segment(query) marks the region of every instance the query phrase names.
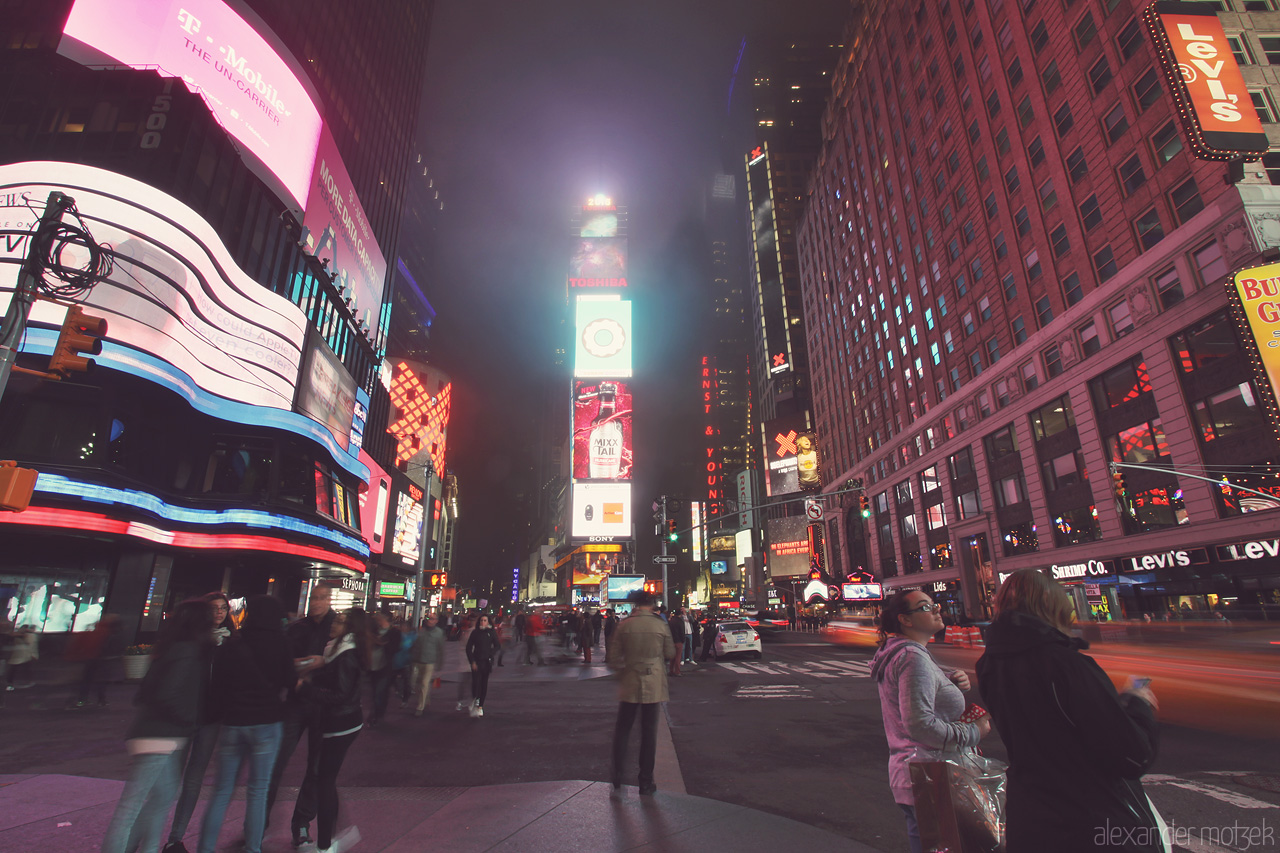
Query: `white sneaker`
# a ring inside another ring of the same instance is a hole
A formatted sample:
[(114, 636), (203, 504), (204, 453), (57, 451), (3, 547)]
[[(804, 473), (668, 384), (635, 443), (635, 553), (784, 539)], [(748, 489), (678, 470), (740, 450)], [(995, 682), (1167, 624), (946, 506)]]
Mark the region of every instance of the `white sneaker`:
[(456, 710), (460, 711), (464, 710), (468, 708), (468, 704), (462, 700), (458, 701), (456, 706)]
[(357, 826), (354, 825), (344, 830), (334, 837), (330, 846), (319, 851), (319, 853), (342, 853), (352, 848), (361, 840), (361, 836)]
[(477, 706), (476, 711), (476, 717), (483, 717), (484, 715), (483, 706)]
[(476, 718), (481, 716), (481, 709), (478, 702), (473, 702), (469, 710), (469, 713), (472, 718)]

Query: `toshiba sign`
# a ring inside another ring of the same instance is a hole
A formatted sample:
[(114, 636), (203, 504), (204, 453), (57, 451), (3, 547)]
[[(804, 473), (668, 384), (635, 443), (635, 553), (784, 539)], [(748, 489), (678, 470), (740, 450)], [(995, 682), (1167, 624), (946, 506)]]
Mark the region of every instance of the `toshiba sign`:
[(1215, 10), (1202, 8), (1207, 4), (1175, 2), (1155, 2), (1146, 9), (1144, 18), (1158, 52), (1193, 152), (1197, 158), (1212, 160), (1256, 159), (1268, 150), (1268, 141)]

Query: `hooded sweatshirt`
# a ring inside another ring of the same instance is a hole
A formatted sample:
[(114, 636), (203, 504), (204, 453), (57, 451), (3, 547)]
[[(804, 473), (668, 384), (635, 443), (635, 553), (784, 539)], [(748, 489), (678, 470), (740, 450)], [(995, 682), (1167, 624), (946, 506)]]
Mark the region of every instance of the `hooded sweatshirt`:
[(908, 762), (914, 749), (955, 751), (960, 748), (976, 746), (980, 738), (977, 724), (958, 722), (966, 706), (964, 695), (937, 665), (923, 644), (902, 636), (892, 635), (874, 657), (871, 672), (877, 683), (890, 755), (888, 765), (890, 784), (896, 803), (914, 805)]
[(1156, 757), (1158, 731), (1152, 707), (1132, 694), (1118, 695), (1108, 676), (1092, 658), (1080, 652), (1088, 646), (1027, 613), (1001, 613), (986, 632), (987, 649), (976, 665), (983, 700), (1008, 751), (1007, 848), (1010, 853), (1079, 853), (1097, 848), (1100, 832), (1116, 829), (1120, 843), (1108, 841), (1106, 849), (1118, 851), (1157, 851), (1155, 822), (1139, 779)]

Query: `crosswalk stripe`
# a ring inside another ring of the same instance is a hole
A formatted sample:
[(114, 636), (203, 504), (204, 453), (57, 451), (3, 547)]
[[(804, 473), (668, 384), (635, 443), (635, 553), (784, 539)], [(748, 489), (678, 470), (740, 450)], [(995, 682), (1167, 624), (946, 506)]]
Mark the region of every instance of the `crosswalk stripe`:
[(1225, 803), (1246, 809), (1265, 809), (1280, 808), (1280, 805), (1262, 801), (1252, 797), (1212, 785), (1184, 780), (1178, 777), (1158, 774), (1150, 774), (1143, 777), (1143, 783), (1160, 784), (1165, 784), (1202, 794)]

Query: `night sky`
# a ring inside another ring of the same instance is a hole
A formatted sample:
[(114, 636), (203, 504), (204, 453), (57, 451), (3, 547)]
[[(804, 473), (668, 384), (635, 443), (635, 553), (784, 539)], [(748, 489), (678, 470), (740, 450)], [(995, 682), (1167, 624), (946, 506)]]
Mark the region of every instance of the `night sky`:
[[(697, 439), (696, 359), (701, 339), (687, 301), (705, 279), (706, 259), (700, 236), (702, 194), (726, 147), (728, 89), (740, 42), (760, 32), (839, 36), (848, 0), (646, 0), (639, 2), (544, 0), (441, 0), (436, 5), (419, 139), (429, 156), (445, 205), (435, 277), (425, 289), (438, 313), (431, 337), (432, 360), (453, 376), (454, 393), (447, 466), (458, 475), (461, 504), (455, 567), (458, 580), (505, 579), (524, 556), (514, 492), (533, 466), (537, 380), (551, 374), (556, 325), (564, 309), (570, 218), (589, 196), (601, 191), (629, 209), (629, 297), (635, 313), (635, 444), (634, 512), (639, 533), (649, 534), (649, 503), (663, 491), (679, 492), (690, 478), (691, 446)], [(567, 408), (571, 391), (566, 380), (561, 391)]]

